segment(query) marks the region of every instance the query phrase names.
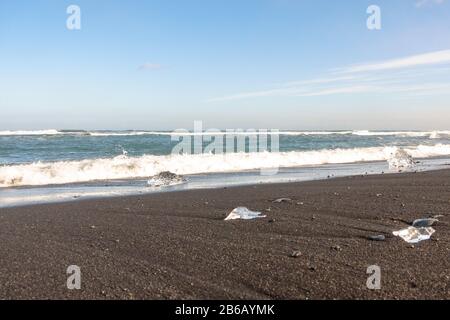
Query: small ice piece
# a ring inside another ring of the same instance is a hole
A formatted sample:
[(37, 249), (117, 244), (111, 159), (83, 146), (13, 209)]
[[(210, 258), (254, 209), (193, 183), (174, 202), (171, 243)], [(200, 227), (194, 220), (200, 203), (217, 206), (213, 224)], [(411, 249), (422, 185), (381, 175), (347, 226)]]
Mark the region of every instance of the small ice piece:
[(276, 203), (289, 202), (293, 200), (289, 198), (280, 198), (275, 200), (274, 200), (271, 202)]
[(182, 183), (186, 181), (186, 179), (185, 178), (181, 176), (168, 171), (166, 171), (158, 174), (152, 177), (147, 183), (150, 186), (156, 187), (165, 186), (169, 186)]
[(433, 225), (434, 223), (439, 221), (439, 220), (432, 218), (427, 218), (425, 219), (420, 219), (414, 220), (412, 226), (415, 227), (419, 228), (424, 227), (429, 227)]
[(233, 210), (225, 219), (226, 220), (234, 220), (238, 219), (249, 220), (258, 218), (262, 218), (266, 217), (265, 215), (261, 215), (261, 212), (250, 211), (248, 208), (244, 207), (238, 207)]
[(400, 237), (407, 242), (412, 244), (417, 243), (421, 241), (430, 239), (431, 235), (436, 231), (433, 228), (429, 227), (425, 227), (417, 228), (412, 226), (398, 231), (394, 231), (393, 234), (394, 236), (398, 236)]
[(413, 158), (412, 157), (408, 152), (403, 149), (399, 148), (395, 152), (391, 154), (390, 158), (388, 160), (389, 168), (395, 170), (399, 170), (406, 169), (414, 167), (415, 163)]

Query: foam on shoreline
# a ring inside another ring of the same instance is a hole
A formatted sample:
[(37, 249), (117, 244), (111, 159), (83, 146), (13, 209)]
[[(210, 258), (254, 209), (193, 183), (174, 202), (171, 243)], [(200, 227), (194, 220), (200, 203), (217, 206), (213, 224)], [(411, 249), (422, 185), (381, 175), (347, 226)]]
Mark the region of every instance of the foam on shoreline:
[[(0, 188), (23, 186), (36, 186), (75, 183), (102, 180), (129, 179), (151, 177), (161, 172), (168, 171), (181, 175), (208, 173), (228, 173), (252, 170), (309, 166), (328, 164), (345, 164), (352, 163), (389, 160), (397, 151), (398, 147), (373, 147), (369, 148), (337, 149), (328, 149), (313, 151), (297, 151), (273, 153), (269, 152), (255, 153), (232, 153), (219, 155), (213, 154), (175, 155), (167, 155), (163, 156), (149, 155), (134, 157), (123, 155), (112, 158), (96, 159), (88, 159), (80, 161), (38, 162), (28, 164), (0, 166)], [(437, 144), (433, 146), (422, 145), (403, 149), (414, 158), (425, 158), (450, 155), (450, 145)]]

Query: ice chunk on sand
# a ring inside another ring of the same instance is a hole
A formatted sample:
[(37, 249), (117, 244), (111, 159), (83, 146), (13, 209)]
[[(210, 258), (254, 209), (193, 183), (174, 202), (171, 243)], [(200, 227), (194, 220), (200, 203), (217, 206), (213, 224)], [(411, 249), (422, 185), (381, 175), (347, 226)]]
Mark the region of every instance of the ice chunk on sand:
[(291, 201), (293, 200), (289, 198), (280, 198), (275, 200), (271, 201), (274, 203), (292, 202)]
[(404, 240), (409, 243), (417, 243), (421, 241), (430, 239), (431, 235), (436, 231), (431, 227), (427, 227), (417, 228), (412, 226), (398, 231), (394, 231), (393, 234), (400, 237)]
[(410, 168), (414, 167), (415, 163), (413, 158), (412, 157), (408, 152), (403, 149), (398, 149), (394, 152), (393, 152), (388, 160), (389, 168), (393, 170), (401, 170)]
[(152, 177), (147, 183), (150, 186), (156, 187), (163, 186), (169, 186), (179, 184), (184, 182), (187, 180), (182, 176), (178, 175), (168, 171), (166, 171), (158, 174)]
[(252, 211), (245, 207), (238, 207), (233, 210), (225, 219), (226, 220), (234, 220), (239, 219), (248, 220), (258, 218), (262, 218), (266, 217), (265, 215), (261, 215), (261, 212), (258, 212)]

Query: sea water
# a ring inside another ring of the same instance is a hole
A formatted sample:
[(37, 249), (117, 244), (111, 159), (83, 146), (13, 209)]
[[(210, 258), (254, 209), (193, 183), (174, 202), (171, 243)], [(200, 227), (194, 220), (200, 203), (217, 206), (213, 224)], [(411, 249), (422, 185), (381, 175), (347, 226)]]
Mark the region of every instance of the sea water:
[[(37, 131), (0, 131), (0, 207), (71, 200), (92, 197), (102, 197), (205, 188), (212, 188), (260, 183), (288, 182), (321, 179), (332, 177), (398, 171), (388, 165), (403, 161), (392, 161), (392, 155), (405, 153), (419, 161), (413, 170), (431, 170), (446, 167), (450, 160), (450, 131), (283, 131), (279, 133), (279, 148), (274, 152), (234, 152), (226, 154), (173, 154), (174, 147), (179, 143), (172, 132), (138, 131), (95, 131), (41, 130)], [(157, 187), (148, 186), (147, 182), (151, 177), (166, 171), (185, 176), (187, 182), (171, 186)], [(262, 174), (261, 169), (278, 168), (271, 174)]]

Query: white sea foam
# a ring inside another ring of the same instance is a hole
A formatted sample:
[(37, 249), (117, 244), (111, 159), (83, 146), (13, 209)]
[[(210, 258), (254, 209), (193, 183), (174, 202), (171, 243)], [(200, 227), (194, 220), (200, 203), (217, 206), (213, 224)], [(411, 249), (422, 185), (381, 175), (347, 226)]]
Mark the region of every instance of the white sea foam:
[[(46, 163), (39, 162), (30, 164), (18, 165), (8, 165), (0, 166), (0, 187), (59, 184), (105, 180), (150, 177), (165, 171), (169, 171), (179, 175), (206, 173), (235, 172), (259, 169), (268, 169), (280, 167), (287, 167), (310, 166), (324, 164), (338, 164), (373, 161), (387, 161), (399, 149), (395, 147), (373, 147), (371, 148), (339, 149), (295, 152), (265, 153), (236, 153), (220, 155), (209, 154), (187, 155), (170, 155), (164, 156), (146, 155), (138, 157), (131, 157), (123, 155), (112, 158)], [(422, 145), (403, 149), (414, 158), (423, 158), (450, 155), (450, 145), (439, 144), (432, 146), (426, 146)]]
[(171, 133), (167, 132), (147, 131), (134, 131), (110, 132), (90, 131), (85, 133), (87, 134), (85, 135), (96, 137), (121, 136), (133, 136), (152, 135), (171, 135)]
[(428, 137), (433, 139), (446, 137), (450, 136), (450, 131), (372, 131), (363, 130), (359, 131), (353, 131), (352, 134), (359, 136), (392, 136), (413, 137)]
[(56, 135), (61, 134), (61, 132), (57, 130), (53, 129), (48, 129), (50, 130), (45, 130), (25, 131), (0, 131), (0, 136), (21, 136), (40, 135)]
[[(324, 135), (345, 135), (368, 136), (391, 136), (414, 137), (428, 137), (434, 139), (448, 137), (450, 136), (450, 131), (370, 131), (366, 130), (352, 131), (272, 131), (268, 130), (267, 135), (276, 134), (280, 135), (301, 136)], [(113, 136), (133, 136), (152, 135), (183, 136), (228, 135), (246, 135), (250, 133), (259, 133), (258, 130), (248, 130), (237, 131), (232, 130), (230, 131), (210, 131), (194, 132), (182, 131), (178, 132), (156, 131), (133, 131), (111, 132), (92, 131), (86, 132), (86, 135), (102, 137)]]
[[(258, 130), (249, 131), (245, 130), (239, 131), (210, 131), (194, 132), (182, 131), (178, 132), (158, 131), (69, 131), (51, 129), (47, 130), (25, 131), (0, 131), (0, 136), (24, 136), (47, 135), (74, 135), (100, 137), (117, 136), (142, 136), (146, 135), (185, 136), (225, 135), (246, 135), (253, 132), (258, 134)], [(436, 131), (380, 131), (358, 130), (348, 130), (346, 131), (272, 131), (274, 132), (268, 131), (267, 134), (273, 134), (297, 136), (326, 135), (344, 135), (367, 136), (390, 136), (413, 137), (421, 137), (433, 139), (444, 138), (450, 138), (450, 131), (446, 130)]]

